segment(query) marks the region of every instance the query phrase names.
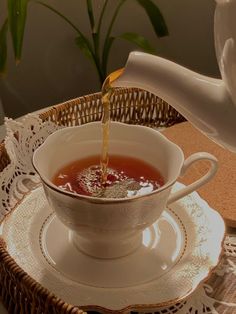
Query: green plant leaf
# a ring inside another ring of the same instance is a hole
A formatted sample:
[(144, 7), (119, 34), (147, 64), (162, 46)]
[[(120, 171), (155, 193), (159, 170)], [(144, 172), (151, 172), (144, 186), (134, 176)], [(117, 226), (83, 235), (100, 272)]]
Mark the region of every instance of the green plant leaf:
[(87, 44), (87, 42), (88, 41), (84, 40), (83, 36), (78, 36), (77, 38), (76, 36), (75, 42), (76, 40), (76, 44), (86, 57), (91, 60), (94, 61), (94, 57), (92, 52), (91, 52), (90, 48)]
[(107, 71), (107, 67), (110, 50), (113, 42), (115, 38), (110, 35), (114, 24), (117, 17), (121, 8), (127, 0), (120, 0), (115, 10), (108, 28), (105, 38), (102, 50), (102, 72), (105, 77), (106, 77)]
[(21, 57), (24, 33), (26, 21), (27, 11), (28, 0), (8, 0), (8, 14), (9, 24), (13, 45), (16, 62), (17, 63), (20, 61)]
[(50, 10), (57, 15), (63, 19), (68, 24), (77, 32), (78, 36), (76, 39), (76, 43), (77, 45), (88, 58), (91, 59), (91, 55), (93, 60), (93, 52), (92, 47), (89, 41), (75, 24), (69, 19), (64, 15), (60, 12), (51, 6), (41, 1), (37, 1), (37, 3), (45, 7)]
[(46, 3), (45, 3), (41, 1), (37, 1), (35, 2), (45, 7), (53, 12), (60, 17), (70, 25), (76, 32), (80, 34), (80, 36), (83, 36), (84, 37), (82, 33), (69, 19), (60, 12), (58, 11), (54, 8)]
[(87, 11), (89, 18), (91, 30), (92, 36), (94, 47), (94, 49), (96, 57), (98, 57), (98, 51), (99, 39), (98, 34), (95, 28), (95, 22), (93, 10), (92, 2), (91, 0), (87, 0)]
[(79, 48), (82, 52), (88, 59), (92, 61), (92, 62), (95, 66), (99, 77), (100, 82), (103, 82), (103, 78), (104, 80), (102, 73), (101, 68), (96, 55), (89, 47), (83, 37), (79, 36), (76, 39), (76, 43)]
[(90, 22), (91, 28), (93, 32), (95, 31), (94, 26), (95, 28), (95, 24), (93, 11), (92, 2), (91, 0), (87, 0), (87, 10)]
[(0, 30), (0, 75), (2, 74), (6, 71), (7, 53), (7, 36), (8, 24), (8, 20), (6, 19)]
[(166, 36), (170, 33), (168, 33), (168, 29), (162, 14), (159, 8), (150, 0), (137, 0), (137, 1), (143, 8), (146, 12), (154, 29), (157, 36), (160, 37)]
[(108, 2), (108, 0), (105, 0), (102, 7), (101, 11), (98, 21), (97, 33), (99, 34), (100, 37), (100, 32), (102, 24), (103, 19), (106, 9)]
[(143, 50), (146, 52), (155, 54), (156, 52), (156, 50), (154, 49), (146, 38), (138, 34), (134, 33), (125, 33), (117, 37), (123, 39), (124, 39), (138, 46)]

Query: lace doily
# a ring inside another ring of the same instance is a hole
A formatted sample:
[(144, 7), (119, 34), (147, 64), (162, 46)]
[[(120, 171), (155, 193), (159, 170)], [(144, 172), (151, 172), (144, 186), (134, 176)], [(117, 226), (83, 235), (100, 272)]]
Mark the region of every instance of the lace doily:
[(6, 150), (10, 159), (10, 163), (2, 170), (0, 178), (0, 199), (1, 203), (0, 218), (0, 223), (7, 213), (9, 213), (19, 201), (23, 199), (24, 195), (30, 191), (35, 184), (39, 184), (40, 182), (39, 176), (36, 174), (32, 164), (32, 159), (33, 153), (37, 147), (44, 142), (48, 135), (60, 128), (55, 124), (48, 121), (44, 122), (36, 115), (28, 114), (21, 123), (11, 119), (5, 119), (6, 132), (6, 136), (4, 141)]
[[(10, 162), (6, 168), (1, 172), (0, 181), (1, 186), (0, 193), (1, 206), (0, 213), (0, 221), (8, 214), (25, 195), (30, 192), (34, 185), (38, 185), (40, 181), (33, 168), (31, 160), (34, 150), (46, 139), (48, 135), (60, 128), (55, 124), (49, 121), (44, 122), (36, 115), (29, 113), (21, 123), (7, 118), (5, 122), (7, 133), (5, 140), (5, 147), (10, 158)], [(229, 235), (225, 238), (224, 247), (224, 253), (221, 258), (220, 262), (206, 282), (202, 283), (187, 299), (174, 305), (156, 310), (155, 314), (197, 314), (210, 313), (214, 314), (229, 313), (236, 313), (236, 235)]]

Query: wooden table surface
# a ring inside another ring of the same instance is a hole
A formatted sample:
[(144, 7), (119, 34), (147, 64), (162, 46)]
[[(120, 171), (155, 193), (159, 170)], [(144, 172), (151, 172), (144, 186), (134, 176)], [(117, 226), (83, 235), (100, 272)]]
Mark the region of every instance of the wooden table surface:
[[(165, 129), (163, 132), (169, 139), (181, 147), (186, 158), (193, 153), (203, 151), (209, 152), (217, 157), (219, 164), (219, 168), (216, 175), (210, 182), (203, 186), (197, 191), (203, 199), (205, 199), (211, 207), (217, 210), (223, 217), (227, 225), (231, 227), (236, 227), (236, 154), (229, 151), (221, 147), (210, 140), (188, 122), (184, 122)], [(207, 171), (209, 164), (207, 161), (200, 161), (192, 166), (182, 179), (181, 177), (179, 181), (185, 184), (189, 184)]]

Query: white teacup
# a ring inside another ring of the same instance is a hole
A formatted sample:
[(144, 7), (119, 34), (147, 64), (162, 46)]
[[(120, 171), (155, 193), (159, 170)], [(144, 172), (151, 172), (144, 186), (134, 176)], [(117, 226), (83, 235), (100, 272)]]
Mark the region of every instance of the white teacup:
[[(145, 161), (158, 169), (164, 178), (164, 185), (159, 189), (145, 195), (128, 198), (99, 198), (80, 195), (64, 191), (52, 183), (52, 179), (59, 169), (72, 162), (89, 156), (98, 155), (101, 151), (102, 143), (101, 122), (93, 122), (80, 126), (63, 128), (50, 135), (42, 145), (33, 154), (33, 165), (41, 178), (48, 201), (62, 223), (71, 230), (73, 243), (82, 251), (92, 256), (102, 258), (114, 258), (127, 255), (137, 249), (142, 244), (142, 231), (157, 220), (167, 205), (183, 197), (208, 182), (215, 175), (217, 168), (217, 160), (213, 155), (203, 152), (193, 154), (185, 160), (182, 150), (159, 132), (148, 127), (129, 125), (117, 122), (111, 122), (110, 133), (109, 152), (113, 154), (134, 157)], [(172, 186), (181, 175), (196, 161), (204, 159), (210, 160), (210, 168), (206, 174), (196, 181), (177, 192), (170, 194)]]

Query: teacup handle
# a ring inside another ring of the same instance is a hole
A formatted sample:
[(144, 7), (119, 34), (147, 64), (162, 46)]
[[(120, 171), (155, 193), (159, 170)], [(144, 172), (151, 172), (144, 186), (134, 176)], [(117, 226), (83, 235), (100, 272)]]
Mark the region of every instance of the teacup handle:
[(215, 174), (217, 172), (218, 166), (217, 158), (211, 154), (209, 153), (203, 152), (199, 152), (191, 155), (184, 161), (180, 174), (180, 176), (183, 176), (191, 165), (197, 161), (202, 160), (207, 160), (211, 162), (210, 168), (206, 174), (200, 178), (189, 185), (178, 191), (171, 194), (170, 195), (168, 199), (167, 204), (168, 205), (174, 202), (187, 195), (196, 190), (203, 185), (209, 181)]

